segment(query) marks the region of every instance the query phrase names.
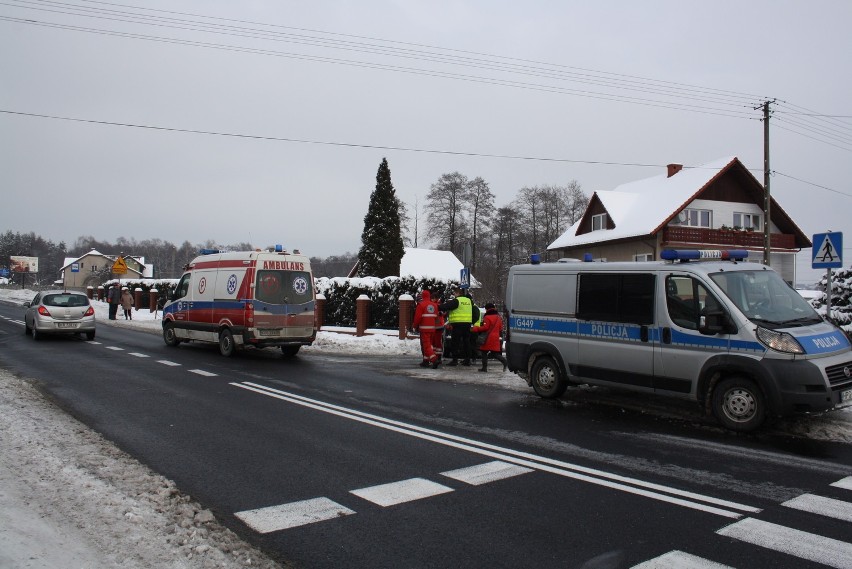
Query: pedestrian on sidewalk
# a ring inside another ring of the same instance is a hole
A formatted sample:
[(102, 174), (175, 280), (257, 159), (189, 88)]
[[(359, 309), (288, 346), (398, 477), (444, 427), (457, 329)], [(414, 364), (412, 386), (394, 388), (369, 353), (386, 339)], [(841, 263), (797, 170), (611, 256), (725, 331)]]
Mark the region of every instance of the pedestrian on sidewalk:
[(448, 323), (452, 329), (452, 360), (445, 365), (458, 366), (458, 358), (462, 357), (462, 365), (471, 366), (470, 341), (470, 332), (473, 319), (472, 300), (464, 294), (464, 290), (460, 286), (456, 286), (454, 298), (439, 306), (440, 312), (448, 312)]
[(421, 294), (421, 299), (417, 305), (412, 323), (412, 327), (415, 331), (419, 331), (422, 359), (420, 366), (437, 368), (440, 362), (434, 350), (434, 336), (436, 332), (439, 315), (438, 305), (431, 298), (431, 292), (428, 290), (423, 290)]
[(134, 304), (134, 300), (128, 288), (129, 287), (122, 287), (120, 301), (124, 314), (125, 320), (132, 320), (132, 309)]
[(503, 371), (507, 370), (507, 361), (502, 354), (502, 319), (495, 307), (494, 303), (489, 302), (485, 306), (486, 312), (481, 326), (474, 326), (471, 331), (475, 333), (485, 333), (487, 334), (484, 342), (479, 347), (482, 357), (482, 366), (478, 371), (483, 372), (487, 372), (487, 366), (488, 360), (491, 356), (503, 364)]

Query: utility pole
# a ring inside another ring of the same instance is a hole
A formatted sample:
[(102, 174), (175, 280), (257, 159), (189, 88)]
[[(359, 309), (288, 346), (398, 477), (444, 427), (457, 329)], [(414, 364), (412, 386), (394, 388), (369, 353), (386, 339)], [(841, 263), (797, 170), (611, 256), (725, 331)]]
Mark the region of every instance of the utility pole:
[(770, 206), (771, 202), (770, 193), (770, 173), (769, 131), (770, 105), (776, 101), (767, 101), (762, 104), (763, 111), (764, 133), (764, 200), (763, 211), (764, 215), (763, 240), (763, 264), (769, 267), (770, 263), (771, 242), (770, 237)]

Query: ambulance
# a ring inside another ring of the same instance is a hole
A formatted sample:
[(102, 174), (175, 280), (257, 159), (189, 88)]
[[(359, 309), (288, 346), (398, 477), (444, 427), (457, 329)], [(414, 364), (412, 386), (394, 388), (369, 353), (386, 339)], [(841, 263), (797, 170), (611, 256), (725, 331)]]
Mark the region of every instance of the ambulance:
[(583, 384), (605, 386), (696, 401), (727, 428), (743, 432), (754, 431), (770, 418), (800, 413), (817, 412), (852, 405), (852, 348), (846, 334), (825, 320), (770, 267), (745, 261), (747, 251), (663, 250), (660, 262), (587, 262), (575, 260), (519, 265), (509, 268), (506, 297), (506, 353), (510, 369), (524, 378), (540, 397), (559, 398), (569, 385)]
[(168, 346), (176, 346), (182, 342), (196, 341), (218, 344), (220, 353), (226, 357), (243, 348), (279, 347), (285, 356), (294, 356), (303, 345), (311, 345), (316, 338), (314, 285), (309, 259), (297, 250), (290, 253), (277, 244), (273, 250), (240, 252), (203, 251), (188, 265), (163, 310), (163, 339)]

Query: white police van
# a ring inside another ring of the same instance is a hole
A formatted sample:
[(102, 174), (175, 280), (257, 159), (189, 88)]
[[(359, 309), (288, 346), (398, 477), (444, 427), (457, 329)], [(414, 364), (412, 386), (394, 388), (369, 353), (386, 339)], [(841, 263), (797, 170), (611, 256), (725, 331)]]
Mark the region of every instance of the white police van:
[(509, 272), (506, 295), (507, 338), (505, 347), (510, 369), (525, 378), (540, 397), (561, 397), (569, 384), (590, 384), (622, 388), (698, 401), (726, 427), (738, 431), (754, 431), (769, 417), (821, 411), (852, 404), (852, 347), (843, 332), (820, 317), (811, 306), (773, 270), (760, 264), (744, 262), (747, 251), (663, 251), (661, 257), (667, 261), (602, 263), (574, 261), (512, 266)]

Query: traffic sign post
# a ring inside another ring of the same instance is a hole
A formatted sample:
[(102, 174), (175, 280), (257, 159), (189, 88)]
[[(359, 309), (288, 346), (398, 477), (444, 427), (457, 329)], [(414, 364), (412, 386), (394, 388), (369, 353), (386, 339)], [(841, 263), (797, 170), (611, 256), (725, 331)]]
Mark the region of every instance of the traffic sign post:
[(813, 235), (812, 264), (812, 269), (825, 268), (827, 271), (826, 308), (826, 315), (830, 320), (831, 312), (831, 293), (832, 289), (831, 268), (842, 268), (843, 264), (842, 255), (843, 255), (842, 232), (828, 232)]

